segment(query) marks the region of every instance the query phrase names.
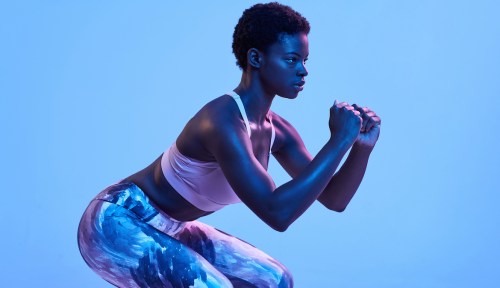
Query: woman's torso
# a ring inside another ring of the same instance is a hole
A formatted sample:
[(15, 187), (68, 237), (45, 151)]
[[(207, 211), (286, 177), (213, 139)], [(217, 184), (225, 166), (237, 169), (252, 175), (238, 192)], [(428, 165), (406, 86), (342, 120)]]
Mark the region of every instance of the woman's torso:
[[(154, 162), (144, 169), (124, 179), (133, 182), (141, 188), (144, 192), (159, 208), (172, 217), (181, 221), (190, 221), (212, 213), (199, 209), (182, 197), (170, 184), (166, 179), (161, 166), (161, 162), (162, 154)], [(231, 96), (225, 95), (212, 101), (203, 107), (186, 125), (176, 141), (176, 145), (180, 153), (185, 156), (201, 161), (214, 162), (215, 158), (210, 153), (204, 146), (201, 138), (203, 134), (201, 130), (203, 126), (204, 117), (208, 114), (211, 115), (220, 115), (220, 117), (228, 117), (222, 113), (230, 113), (234, 121), (243, 121), (238, 108), (235, 108), (234, 101)], [(271, 143), (271, 123), (266, 121), (262, 126), (250, 124), (251, 134), (250, 138), (255, 157), (266, 170), (268, 166), (269, 154), (269, 147)]]

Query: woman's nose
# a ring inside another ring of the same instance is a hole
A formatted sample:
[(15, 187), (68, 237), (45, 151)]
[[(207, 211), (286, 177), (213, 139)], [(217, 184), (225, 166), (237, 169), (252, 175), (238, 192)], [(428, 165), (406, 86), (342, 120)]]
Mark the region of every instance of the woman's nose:
[(300, 67), (300, 68), (297, 72), (298, 75), (302, 77), (304, 77), (308, 75), (308, 73), (307, 69), (303, 63)]

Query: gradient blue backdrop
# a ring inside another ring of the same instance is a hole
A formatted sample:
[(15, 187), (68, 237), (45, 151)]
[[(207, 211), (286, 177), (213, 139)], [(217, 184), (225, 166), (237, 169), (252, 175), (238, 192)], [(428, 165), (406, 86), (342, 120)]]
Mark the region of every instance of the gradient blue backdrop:
[[(284, 1), (307, 17), (311, 24), (308, 84), (296, 100), (277, 99), (271, 108), (295, 125), (312, 154), (316, 154), (328, 138), (328, 109), (335, 99), (372, 107), (384, 119), (380, 139), (371, 157), (365, 179), (347, 210), (341, 214), (328, 211), (316, 203), (284, 233), (274, 232), (240, 203), (203, 219), (208, 223), (250, 242), (281, 261), (293, 272), (297, 287), (500, 287), (500, 217), (498, 132), (497, 127), (500, 90), (500, 6), (497, 1)], [(2, 204), (1, 209), (0, 269), (2, 287), (111, 287), (86, 266), (77, 249), (76, 232), (79, 219), (90, 199), (104, 187), (148, 165), (172, 143), (187, 121), (203, 104), (237, 86), (240, 74), (231, 51), (232, 31), (243, 10), (255, 1), (4, 1), (0, 6), (0, 95)], [(290, 179), (273, 160), (270, 171), (278, 185)]]

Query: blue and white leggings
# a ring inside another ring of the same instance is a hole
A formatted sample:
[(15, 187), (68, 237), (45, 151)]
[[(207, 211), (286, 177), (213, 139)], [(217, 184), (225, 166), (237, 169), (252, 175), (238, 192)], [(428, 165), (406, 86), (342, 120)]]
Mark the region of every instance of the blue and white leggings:
[(138, 186), (130, 182), (120, 182), (105, 189), (91, 201), (80, 221), (78, 232), (78, 243), (81, 254), (86, 262), (97, 274), (110, 283), (119, 287), (264, 287), (293, 287), (293, 280), (291, 274), (282, 264), (248, 243), (198, 221), (180, 222), (172, 218), (153, 206), (148, 198)]

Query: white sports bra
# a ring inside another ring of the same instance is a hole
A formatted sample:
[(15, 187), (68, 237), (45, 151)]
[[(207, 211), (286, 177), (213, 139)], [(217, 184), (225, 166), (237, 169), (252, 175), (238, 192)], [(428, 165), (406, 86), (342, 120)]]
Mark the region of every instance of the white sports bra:
[[(164, 176), (170, 184), (180, 195), (197, 208), (204, 211), (215, 211), (220, 209), (227, 205), (241, 202), (241, 201), (229, 184), (217, 162), (210, 162), (202, 161), (184, 156), (177, 148), (175, 141), (163, 154), (161, 160), (161, 166)], [(238, 106), (246, 127), (249, 138), (251, 133), (249, 122), (242, 102), (239, 95), (232, 91), (228, 95), (232, 96)], [(270, 121), (272, 130), (269, 152), (270, 154), (275, 137), (275, 131), (271, 117), (271, 112), (268, 116)]]

